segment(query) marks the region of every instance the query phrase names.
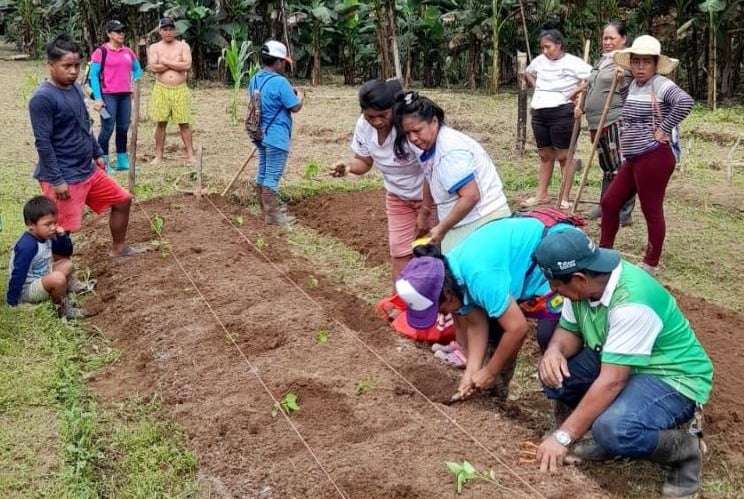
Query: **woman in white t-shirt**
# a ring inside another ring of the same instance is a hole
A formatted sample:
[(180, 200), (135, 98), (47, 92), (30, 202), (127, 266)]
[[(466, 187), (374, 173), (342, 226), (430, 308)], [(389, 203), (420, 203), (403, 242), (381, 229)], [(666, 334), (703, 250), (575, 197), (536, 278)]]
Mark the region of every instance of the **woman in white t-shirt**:
[(393, 125), (393, 109), (395, 95), (403, 90), (399, 80), (372, 80), (363, 84), (359, 92), (359, 100), (362, 114), (357, 121), (352, 139), (351, 148), (354, 155), (350, 161), (335, 163), (331, 168), (330, 174), (335, 177), (342, 177), (349, 173), (360, 175), (367, 173), (375, 163), (382, 174), (386, 192), (386, 211), (388, 219), (389, 244), (392, 263), (393, 279), (412, 257), (412, 242), (420, 235), (427, 233), (432, 225), (431, 208), (424, 206), (422, 202), (422, 188), (424, 181), (424, 174), (419, 164), (415, 153), (407, 145), (398, 152), (394, 151), (396, 131)]
[(412, 91), (397, 95), (394, 111), (395, 126), (398, 131), (395, 147), (396, 151), (404, 151), (411, 144), (420, 150), (419, 160), (426, 176), (424, 187), (424, 203), (436, 206), (438, 222), (427, 235), (432, 243), (440, 243), (444, 255), (474, 230), (490, 220), (511, 216), (500, 178), (493, 162), (483, 147), (470, 137), (447, 126), (444, 121), (444, 111), (431, 100)]
[[(535, 88), (531, 103), (531, 122), (540, 158), (537, 194), (520, 203), (526, 208), (549, 202), (548, 192), (555, 160), (558, 159), (562, 172), (565, 168), (574, 121), (574, 106), (573, 99), (577, 93), (585, 87), (584, 81), (591, 75), (592, 67), (578, 57), (565, 53), (563, 49), (563, 37), (560, 32), (554, 29), (546, 29), (540, 33), (539, 38), (542, 54), (535, 58), (527, 68), (525, 76), (528, 83)], [(568, 209), (570, 204), (564, 199), (561, 208)]]

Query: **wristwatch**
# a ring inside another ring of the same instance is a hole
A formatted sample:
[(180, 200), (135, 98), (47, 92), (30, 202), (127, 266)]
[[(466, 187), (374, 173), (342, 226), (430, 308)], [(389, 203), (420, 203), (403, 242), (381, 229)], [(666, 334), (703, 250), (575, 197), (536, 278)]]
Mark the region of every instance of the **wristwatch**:
[(571, 444), (573, 440), (570, 434), (566, 432), (561, 430), (556, 430), (553, 434), (558, 443), (565, 447), (567, 447)]

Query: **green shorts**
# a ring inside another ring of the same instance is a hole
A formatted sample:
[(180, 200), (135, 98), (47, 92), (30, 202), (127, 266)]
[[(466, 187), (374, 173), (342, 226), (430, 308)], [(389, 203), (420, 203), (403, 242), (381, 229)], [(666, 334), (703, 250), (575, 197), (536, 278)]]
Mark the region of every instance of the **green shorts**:
[(189, 88), (185, 83), (174, 87), (168, 86), (156, 81), (152, 93), (150, 105), (150, 113), (153, 121), (160, 123), (171, 121), (178, 124), (189, 124), (191, 120), (191, 94)]

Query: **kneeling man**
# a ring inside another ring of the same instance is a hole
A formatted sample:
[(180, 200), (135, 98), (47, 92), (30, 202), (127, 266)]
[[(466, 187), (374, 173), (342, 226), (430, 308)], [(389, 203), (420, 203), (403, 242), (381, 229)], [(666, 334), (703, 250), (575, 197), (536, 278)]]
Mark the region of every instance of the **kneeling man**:
[(674, 497), (689, 495), (698, 490), (702, 458), (701, 437), (695, 426), (679, 427), (693, 418), (697, 406), (706, 403), (711, 389), (713, 368), (711, 362), (670, 293), (656, 280), (638, 267), (621, 259), (616, 251), (598, 248), (581, 231), (567, 230), (548, 234), (536, 249), (533, 257), (548, 279), (551, 288), (565, 297), (560, 322), (540, 363), (539, 372), (547, 397), (569, 406), (573, 411), (539, 447), (537, 458), (542, 471), (555, 471), (562, 465), (571, 444), (591, 429), (596, 444), (578, 446), (573, 452), (584, 459), (601, 460), (616, 456), (647, 459), (670, 467), (663, 489), (663, 495)]

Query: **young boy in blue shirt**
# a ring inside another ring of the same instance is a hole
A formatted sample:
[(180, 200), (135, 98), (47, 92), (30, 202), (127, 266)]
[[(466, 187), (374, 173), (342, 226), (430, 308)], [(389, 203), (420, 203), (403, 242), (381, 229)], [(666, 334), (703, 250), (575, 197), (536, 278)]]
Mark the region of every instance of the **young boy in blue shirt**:
[(73, 265), (70, 257), (73, 252), (73, 245), (70, 237), (61, 226), (57, 225), (57, 207), (53, 201), (43, 196), (36, 196), (25, 204), (23, 211), (27, 231), (21, 236), (11, 251), (9, 269), (9, 282), (6, 300), (9, 306), (16, 306), (23, 302), (36, 303), (51, 299), (60, 318), (67, 319), (79, 319), (85, 317), (85, 312), (67, 299), (68, 286), (73, 274)]

